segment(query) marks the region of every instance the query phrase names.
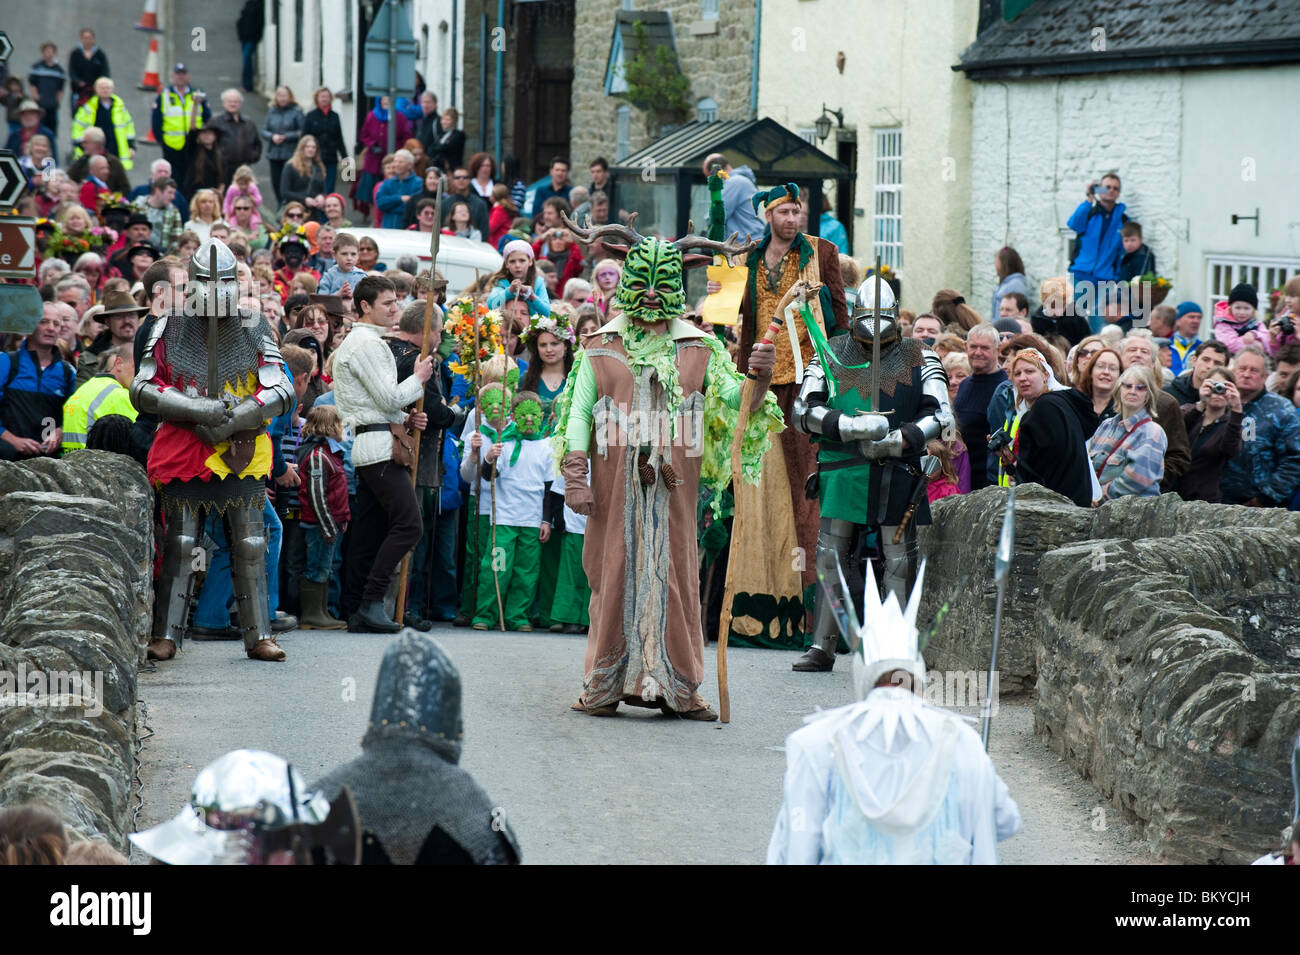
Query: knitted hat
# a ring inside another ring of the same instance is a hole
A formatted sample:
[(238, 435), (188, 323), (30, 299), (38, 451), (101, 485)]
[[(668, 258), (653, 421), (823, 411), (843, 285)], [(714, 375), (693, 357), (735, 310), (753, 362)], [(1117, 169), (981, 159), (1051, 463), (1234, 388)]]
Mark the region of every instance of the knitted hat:
[(522, 239), (515, 239), (505, 244), (502, 250), (503, 259), (508, 257), (514, 252), (522, 252), (532, 261), (535, 257), (535, 253), (531, 245), (526, 241)]
[(1202, 307), (1197, 303), (1189, 300), (1181, 303), (1177, 306), (1176, 313), (1176, 317), (1180, 318), (1189, 313), (1203, 313)]
[(1247, 303), (1254, 307), (1258, 307), (1258, 295), (1256, 289), (1249, 284), (1242, 282), (1233, 287), (1228, 296), (1227, 300), (1229, 305), (1238, 301)]

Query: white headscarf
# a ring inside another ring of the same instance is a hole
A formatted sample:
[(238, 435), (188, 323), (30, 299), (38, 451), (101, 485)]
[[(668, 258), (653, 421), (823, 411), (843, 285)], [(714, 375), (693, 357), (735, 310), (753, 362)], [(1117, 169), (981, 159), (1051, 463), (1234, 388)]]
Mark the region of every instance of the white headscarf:
[[(1047, 377), (1047, 391), (1052, 392), (1069, 390), (1069, 386), (1060, 383), (1055, 377), (1052, 367), (1037, 348), (1027, 348), (1017, 351), (1012, 363), (1012, 370), (1014, 370), (1015, 361), (1021, 358), (1030, 358)], [(1030, 407), (1017, 392), (1016, 405), (1017, 414), (1022, 414)]]

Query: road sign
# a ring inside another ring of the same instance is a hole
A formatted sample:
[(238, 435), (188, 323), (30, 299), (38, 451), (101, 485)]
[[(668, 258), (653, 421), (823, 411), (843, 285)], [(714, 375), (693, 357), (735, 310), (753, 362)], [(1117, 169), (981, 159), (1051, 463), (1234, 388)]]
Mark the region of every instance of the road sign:
[(36, 328), (42, 315), (43, 307), (39, 291), (34, 285), (0, 285), (0, 333), (10, 332), (25, 335), (32, 333)]
[(386, 0), (376, 15), (364, 45), (364, 64), (365, 80), (363, 88), (365, 94), (375, 96), (389, 95), (393, 91), (410, 93), (414, 90), (416, 41), (411, 30), (409, 11), (397, 0)]
[(35, 220), (30, 218), (0, 217), (0, 277), (31, 278), (35, 276)]
[(13, 50), (13, 45), (7, 35), (4, 31), (0, 31), (0, 64), (8, 60)]
[(0, 150), (0, 210), (8, 211), (18, 201), (26, 187), (27, 181), (16, 155), (8, 150)]

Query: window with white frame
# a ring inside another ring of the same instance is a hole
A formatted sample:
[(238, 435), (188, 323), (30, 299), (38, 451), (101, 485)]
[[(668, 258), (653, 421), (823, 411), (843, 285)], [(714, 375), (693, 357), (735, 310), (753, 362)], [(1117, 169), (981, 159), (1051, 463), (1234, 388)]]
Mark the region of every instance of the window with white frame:
[(815, 147), (818, 145), (817, 136), (817, 132), (815, 127), (803, 127), (795, 130), (797, 136), (804, 140)]
[(1265, 312), (1269, 307), (1269, 295), (1271, 291), (1284, 285), (1289, 278), (1300, 274), (1300, 258), (1274, 257), (1242, 257), (1210, 254), (1206, 256), (1206, 290), (1210, 315), (1217, 302), (1226, 301), (1232, 288), (1239, 283), (1248, 283), (1256, 289), (1259, 295), (1259, 308)]
[(616, 115), (616, 161), (620, 161), (628, 156), (631, 152), (630, 123), (630, 106), (624, 105), (618, 107)]
[(697, 119), (701, 122), (713, 122), (717, 120), (718, 105), (714, 99), (707, 97), (700, 100), (697, 104)]
[(879, 256), (882, 262), (898, 272), (902, 266), (902, 217), (901, 213), (902, 167), (901, 127), (874, 129), (873, 206), (873, 254)]
[(720, 0), (702, 0), (701, 7), (701, 18), (705, 20), (717, 20), (719, 16)]

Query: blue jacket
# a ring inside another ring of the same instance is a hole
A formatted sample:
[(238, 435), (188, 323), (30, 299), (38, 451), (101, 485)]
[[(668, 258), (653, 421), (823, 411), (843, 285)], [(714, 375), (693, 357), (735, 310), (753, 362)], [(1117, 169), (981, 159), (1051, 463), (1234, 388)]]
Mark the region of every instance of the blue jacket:
[(1106, 214), (1098, 203), (1096, 214), (1092, 214), (1093, 204), (1085, 199), (1067, 220), (1067, 225), (1081, 237), (1078, 255), (1070, 268), (1076, 275), (1101, 280), (1117, 280), (1119, 263), (1123, 253), (1120, 231), (1126, 219), (1124, 203), (1117, 203), (1111, 213)]
[(751, 168), (745, 165), (733, 168), (722, 189), (722, 199), (726, 215), (725, 226), (727, 236), (739, 232), (739, 241), (746, 242), (747, 238), (757, 241), (763, 237), (767, 228), (766, 221), (755, 212), (751, 203), (751, 198), (757, 191), (755, 177)]
[[(533, 288), (534, 294), (528, 301), (530, 313), (541, 317), (548, 317), (550, 313), (550, 306), (549, 295), (544, 277), (539, 273), (536, 278)], [(506, 302), (510, 281), (504, 278), (498, 280), (494, 286), (489, 292), (486, 303), (489, 309), (498, 309)]]
[[(988, 434), (993, 436), (999, 430), (1009, 430), (1014, 417), (1015, 399), (1014, 387), (1009, 378), (998, 384), (989, 403), (987, 412)], [(986, 452), (986, 466), (989, 485), (998, 484), (998, 474), (999, 458), (993, 452)]]
[(829, 212), (822, 212), (819, 222), (819, 231), (820, 237), (826, 239), (836, 245), (838, 251), (842, 254), (850, 254), (847, 232), (843, 224)]
[(338, 294), (344, 282), (350, 282), (354, 292), (359, 281), (367, 276), (366, 272), (357, 268), (347, 273), (342, 273), (336, 263), (323, 273), (318, 284), (317, 294), (328, 294), (333, 295)]
[(407, 205), (402, 200), (402, 196), (413, 196), (423, 191), (423, 179), (410, 173), (405, 179), (387, 179), (382, 182), (376, 195), (376, 204), (383, 213), (381, 227), (388, 229), (402, 229)]
[[(449, 430), (444, 435), (443, 458), (443, 464), (446, 476), (454, 476), (458, 474), (460, 463), (460, 456), (457, 441)], [(462, 500), (459, 480), (448, 480), (444, 478), (441, 489), (441, 513), (446, 513), (457, 509), (462, 505)]]
[[(28, 348), (28, 343), (25, 338), (20, 344), (17, 353), (18, 370), (10, 383), (11, 353), (0, 353), (0, 407), (4, 406), (6, 392), (25, 393), (67, 400), (75, 391), (75, 373), (69, 364), (61, 360), (51, 362), (44, 370), (40, 368), (33, 354)], [(37, 409), (27, 407), (26, 412), (18, 411), (16, 404), (11, 419), (23, 419), (34, 416)], [(23, 433), (33, 430), (29, 424), (19, 429), (20, 436), (40, 441), (39, 429), (34, 433)], [(0, 419), (0, 435), (14, 422), (7, 424)], [(56, 424), (61, 424), (62, 416), (58, 414), (55, 418)], [(44, 399), (35, 399), (40, 404)]]
[(1300, 484), (1300, 416), (1287, 398), (1265, 391), (1243, 406), (1242, 438), (1244, 450), (1225, 464), (1221, 484), (1223, 503), (1237, 504), (1255, 497), (1263, 499), (1260, 503), (1287, 507)]

